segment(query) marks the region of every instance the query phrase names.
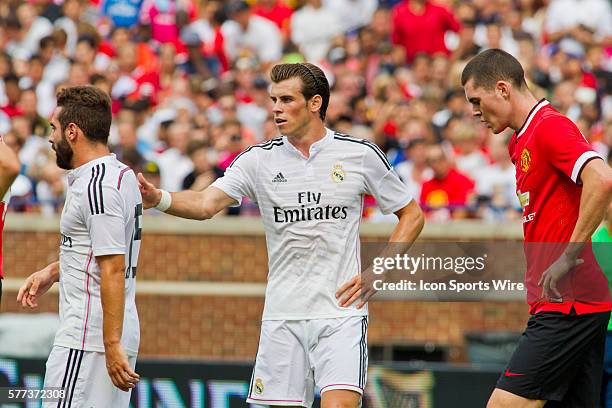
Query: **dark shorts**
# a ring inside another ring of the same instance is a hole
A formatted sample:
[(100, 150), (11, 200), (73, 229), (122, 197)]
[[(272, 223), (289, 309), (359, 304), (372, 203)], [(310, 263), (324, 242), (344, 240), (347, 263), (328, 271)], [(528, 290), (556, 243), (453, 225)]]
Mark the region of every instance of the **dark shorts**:
[(598, 406), (603, 368), (604, 348), (608, 321), (610, 317), (610, 312), (576, 315), (573, 309), (570, 315), (554, 312), (541, 312), (531, 317), (514, 353), (497, 383), (496, 387), (525, 398), (550, 401), (545, 407), (578, 407), (582, 408)]

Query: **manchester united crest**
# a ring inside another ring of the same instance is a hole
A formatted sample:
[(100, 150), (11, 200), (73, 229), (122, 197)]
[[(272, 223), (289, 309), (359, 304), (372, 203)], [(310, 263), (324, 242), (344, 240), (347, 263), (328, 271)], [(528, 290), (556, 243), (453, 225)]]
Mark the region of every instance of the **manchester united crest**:
[(335, 165), (333, 169), (332, 168), (331, 176), (332, 180), (337, 183), (340, 183), (344, 181), (346, 176), (345, 172), (343, 170), (341, 165)]
[(531, 155), (530, 151), (526, 148), (525, 147), (521, 153), (520, 160), (520, 167), (522, 171), (526, 173), (529, 170), (531, 162)]

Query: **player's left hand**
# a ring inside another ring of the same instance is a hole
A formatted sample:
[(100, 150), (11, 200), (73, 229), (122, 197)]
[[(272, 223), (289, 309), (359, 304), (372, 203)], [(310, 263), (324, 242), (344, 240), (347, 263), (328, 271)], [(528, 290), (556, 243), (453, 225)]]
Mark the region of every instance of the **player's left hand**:
[(361, 298), (361, 302), (357, 305), (357, 309), (361, 309), (373, 295), (377, 292), (373, 287), (373, 283), (375, 275), (370, 268), (361, 273), (342, 285), (336, 292), (335, 296), (339, 301), (339, 305), (342, 307), (350, 307), (357, 299)]
[(537, 285), (543, 287), (542, 294), (543, 299), (553, 295), (560, 299), (562, 298), (561, 294), (558, 290), (557, 286), (560, 280), (572, 269), (576, 266), (581, 264), (585, 261), (582, 259), (570, 258), (564, 252), (542, 275)]
[(115, 386), (123, 391), (128, 391), (136, 386), (139, 381), (139, 375), (134, 371), (130, 365), (126, 354), (121, 344), (117, 343), (112, 345), (105, 345), (105, 354), (107, 370), (112, 381)]

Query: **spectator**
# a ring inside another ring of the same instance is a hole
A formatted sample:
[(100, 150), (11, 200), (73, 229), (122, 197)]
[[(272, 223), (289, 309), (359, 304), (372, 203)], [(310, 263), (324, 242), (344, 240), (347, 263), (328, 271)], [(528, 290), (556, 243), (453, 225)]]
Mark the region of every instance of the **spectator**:
[[(65, 48), (62, 47), (68, 57), (73, 57), (76, 51), (76, 47), (79, 36), (80, 35), (88, 33), (95, 35), (97, 30), (88, 23), (80, 19), (84, 8), (81, 0), (65, 0), (62, 8), (64, 16), (55, 21), (54, 26), (62, 30), (66, 35)], [(60, 44), (61, 46), (65, 44)]]
[(482, 216), (485, 219), (494, 220), (498, 220), (506, 218), (516, 218), (520, 209), (520, 204), (517, 197), (515, 175), (515, 168), (511, 161), (507, 151), (507, 145), (509, 138), (509, 134), (499, 134), (497, 135), (492, 135), (489, 142), (489, 150), (493, 163), (483, 167), (480, 170), (475, 176), (476, 183), (475, 190), (478, 197), (478, 202), (485, 205)]
[(287, 43), (290, 35), (290, 25), (291, 17), (293, 13), (293, 9), (287, 6), (280, 0), (258, 0), (253, 8), (252, 13), (267, 19), (275, 23), (281, 32), (283, 37), (283, 43)]
[(182, 190), (189, 189), (200, 191), (209, 186), (217, 178), (209, 158), (209, 148), (208, 144), (202, 141), (193, 140), (187, 145), (187, 153), (193, 164), (193, 171), (184, 178), (182, 185)]
[(118, 139), (118, 143), (112, 146), (111, 151), (118, 157), (116, 158), (126, 164), (136, 171), (144, 166), (145, 160), (144, 156), (147, 152), (146, 147), (143, 147), (143, 143), (139, 143), (136, 131), (133, 115), (124, 115), (124, 117), (118, 120), (117, 127)]
[[(225, 48), (223, 35), (221, 30), (221, 26), (226, 19), (222, 3), (215, 1), (208, 1), (203, 6), (199, 18), (191, 23), (181, 34), (183, 37), (188, 32), (194, 33), (199, 39), (197, 52), (199, 55), (190, 54), (190, 59), (189, 63), (194, 66), (193, 70), (207, 79), (210, 72), (219, 77), (223, 73), (228, 71), (229, 67), (229, 63)], [(198, 63), (203, 56), (206, 72), (203, 72), (204, 68), (200, 67)], [(191, 42), (184, 39), (188, 46), (195, 45), (196, 41)]]
[(488, 160), (480, 148), (481, 143), (478, 139), (477, 131), (471, 123), (467, 123), (456, 120), (452, 122), (455, 126), (449, 127), (448, 131), (455, 155), (454, 160), (458, 170), (469, 177), (474, 180), (480, 171), (488, 165)]
[(305, 5), (293, 14), (291, 22), (291, 39), (296, 45), (307, 61), (314, 62), (321, 62), (326, 56), (331, 47), (334, 38), (342, 33), (343, 28), (342, 24), (335, 15), (327, 9), (323, 7), (322, 0), (307, 0)]
[(412, 197), (420, 197), (422, 185), (426, 181), (430, 180), (433, 176), (433, 172), (427, 165), (427, 159), (426, 157), (427, 147), (425, 139), (421, 138), (416, 138), (407, 143), (404, 153), (407, 160), (402, 162), (395, 167), (398, 174)]
[[(54, 87), (68, 78), (70, 63), (68, 59), (61, 50), (60, 42), (61, 38), (65, 38), (65, 32), (61, 30), (55, 30), (52, 36), (43, 37), (40, 42), (40, 54), (42, 62), (45, 67), (43, 73), (43, 81)], [(54, 109), (55, 105), (53, 102), (52, 105), (50, 112)], [(55, 97), (53, 93), (51, 97)]]
[(240, 56), (255, 56), (261, 63), (268, 64), (280, 60), (282, 53), (282, 36), (280, 31), (274, 23), (267, 19), (251, 13), (250, 6), (244, 1), (238, 1), (228, 6), (228, 15), (231, 19), (222, 24), (221, 31), (224, 37), (225, 51), (231, 61), (235, 60)]
[(416, 55), (421, 52), (431, 55), (438, 53), (449, 55), (450, 53), (446, 46), (444, 38), (447, 31), (459, 32), (461, 26), (451, 12), (429, 0), (404, 0), (393, 8), (392, 23), (392, 39), (394, 43), (403, 46), (406, 52), (406, 62), (411, 63)]
[(189, 142), (189, 134), (192, 129), (190, 125), (183, 123), (173, 123), (168, 129), (168, 149), (159, 155), (156, 160), (160, 170), (161, 184), (162, 188), (168, 191), (180, 191), (184, 179), (189, 173), (193, 171), (193, 164), (187, 155), (187, 146)]
[(0, 111), (1, 110), (10, 118), (15, 116), (19, 116), (23, 114), (23, 110), (17, 105), (21, 97), (21, 90), (19, 87), (19, 78), (15, 74), (11, 73), (6, 75), (3, 79), (5, 91), (6, 100), (6, 104), (0, 107)]
[(50, 21), (44, 17), (38, 16), (37, 17), (36, 10), (32, 4), (24, 3), (17, 8), (17, 15), (23, 35), (23, 38), (17, 46), (24, 57), (27, 59), (38, 52), (40, 40), (44, 37), (51, 34), (53, 30), (53, 27)]
[(456, 170), (444, 151), (440, 146), (435, 145), (428, 147), (426, 154), (427, 163), (431, 168), (433, 172), (433, 177), (429, 180), (424, 182), (421, 190), (420, 199), (421, 206), (425, 209), (430, 217), (437, 220), (445, 220), (451, 217), (456, 218), (465, 218), (468, 214), (467, 207), (470, 203), (470, 199), (474, 189), (474, 182), (463, 174)]

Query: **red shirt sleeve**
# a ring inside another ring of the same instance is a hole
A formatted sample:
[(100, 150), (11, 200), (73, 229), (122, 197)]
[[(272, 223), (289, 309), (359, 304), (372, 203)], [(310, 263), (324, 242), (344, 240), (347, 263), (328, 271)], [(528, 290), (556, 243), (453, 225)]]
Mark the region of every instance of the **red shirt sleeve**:
[(576, 184), (581, 185), (579, 177), (584, 165), (589, 161), (595, 158), (602, 158), (594, 150), (573, 122), (569, 119), (563, 116), (554, 116), (545, 119), (537, 130), (538, 151), (545, 152), (546, 160), (556, 168), (572, 179)]

